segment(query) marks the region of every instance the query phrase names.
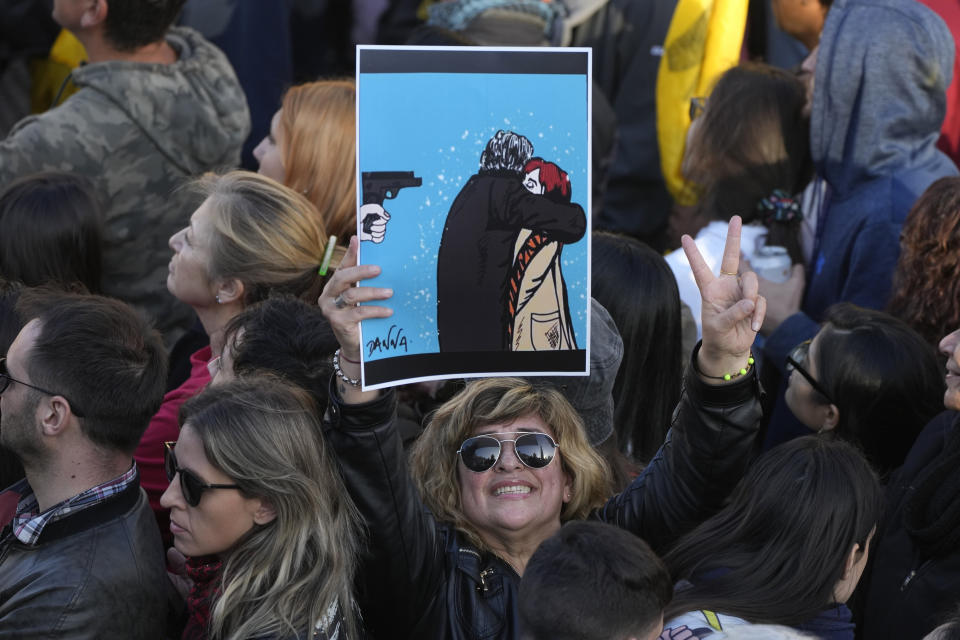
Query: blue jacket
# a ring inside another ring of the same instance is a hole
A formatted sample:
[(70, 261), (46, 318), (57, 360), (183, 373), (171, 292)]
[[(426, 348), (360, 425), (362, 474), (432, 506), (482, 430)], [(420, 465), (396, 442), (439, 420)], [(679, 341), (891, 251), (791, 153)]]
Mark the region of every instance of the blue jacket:
[(781, 370), (792, 347), (816, 334), (823, 312), (835, 302), (848, 301), (869, 308), (883, 308), (889, 296), (892, 277), (899, 253), (899, 237), (903, 221), (915, 201), (930, 184), (941, 177), (957, 175), (956, 165), (935, 147), (946, 110), (945, 91), (951, 80), (954, 55), (953, 39), (947, 27), (935, 13), (917, 2), (898, 0), (835, 0), (828, 14), (821, 37), (816, 69), (811, 118), (811, 152), (819, 177), (827, 181), (829, 194), (821, 208), (817, 243), (807, 276), (807, 288), (800, 312), (790, 317), (766, 339), (765, 352)]

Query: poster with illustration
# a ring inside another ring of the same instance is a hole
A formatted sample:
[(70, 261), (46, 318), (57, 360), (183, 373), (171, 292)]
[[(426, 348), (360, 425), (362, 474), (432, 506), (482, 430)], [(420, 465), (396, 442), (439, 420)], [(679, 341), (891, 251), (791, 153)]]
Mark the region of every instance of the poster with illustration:
[(588, 373), (590, 277), (590, 115), (591, 62), (589, 49), (361, 47), (357, 56), (357, 153), (359, 262), (381, 266), (382, 275), (366, 284), (393, 288), (393, 317), (362, 322), (362, 380), (365, 389), (433, 379), (503, 375), (584, 375)]

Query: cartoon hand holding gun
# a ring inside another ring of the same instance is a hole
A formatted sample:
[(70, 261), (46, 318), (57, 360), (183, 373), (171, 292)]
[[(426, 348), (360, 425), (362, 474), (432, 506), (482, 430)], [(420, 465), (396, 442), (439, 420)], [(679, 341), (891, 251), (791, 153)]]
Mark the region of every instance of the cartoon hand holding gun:
[(380, 205), (375, 203), (361, 205), (360, 214), (362, 221), (360, 237), (360, 241), (371, 241), (377, 244), (381, 243), (385, 237), (386, 225), (390, 218), (390, 214)]
[(414, 176), (414, 172), (410, 171), (406, 172), (362, 172), (362, 181), (363, 203), (360, 208), (361, 226), (360, 241), (371, 241), (377, 244), (382, 243), (385, 237), (387, 223), (391, 216), (382, 206), (385, 199), (392, 199), (396, 197), (401, 189), (407, 187), (418, 187), (422, 185), (422, 179)]

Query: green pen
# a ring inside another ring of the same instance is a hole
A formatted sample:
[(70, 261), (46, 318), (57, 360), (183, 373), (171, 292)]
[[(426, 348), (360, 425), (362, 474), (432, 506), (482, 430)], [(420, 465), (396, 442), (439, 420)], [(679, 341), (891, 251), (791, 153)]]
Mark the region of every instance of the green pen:
[(329, 237), (323, 259), (318, 271), (318, 275), (325, 276), (332, 258), (334, 250), (336, 246), (337, 237), (334, 235), (329, 236)]

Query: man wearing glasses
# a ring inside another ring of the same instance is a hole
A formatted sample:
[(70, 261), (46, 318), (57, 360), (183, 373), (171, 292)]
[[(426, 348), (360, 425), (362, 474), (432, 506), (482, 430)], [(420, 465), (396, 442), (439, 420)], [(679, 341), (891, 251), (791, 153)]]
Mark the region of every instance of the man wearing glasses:
[(61, 294), (43, 300), (42, 309), (24, 326), (0, 363), (0, 443), (14, 452), (22, 463), (27, 477), (0, 494), (0, 637), (162, 638), (166, 616), (166, 572), (158, 529), (131, 456), (147, 423), (161, 402), (166, 378), (166, 363), (161, 340), (133, 311), (121, 302), (101, 297)]

